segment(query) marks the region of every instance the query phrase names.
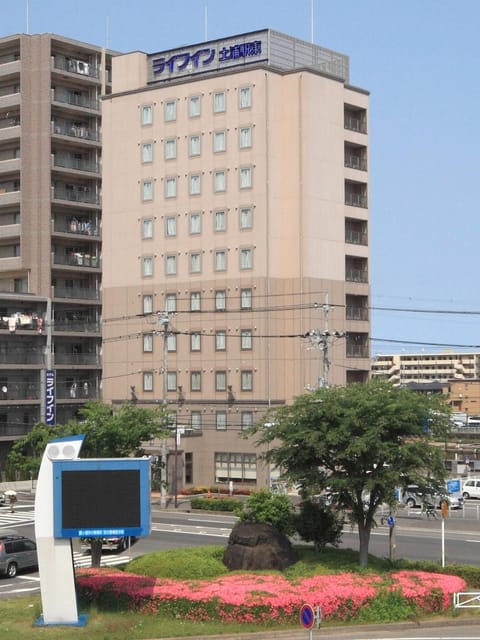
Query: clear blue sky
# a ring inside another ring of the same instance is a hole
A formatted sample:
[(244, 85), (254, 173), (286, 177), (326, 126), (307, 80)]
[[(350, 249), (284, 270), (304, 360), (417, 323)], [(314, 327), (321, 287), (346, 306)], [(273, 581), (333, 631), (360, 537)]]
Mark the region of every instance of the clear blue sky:
[[(370, 230), (373, 321), (372, 354), (397, 352), (440, 351), (446, 348), (421, 343), (452, 345), (452, 350), (468, 344), (480, 352), (480, 293), (478, 284), (480, 256), (480, 80), (480, 0), (313, 0), (313, 32), (315, 43), (349, 55), (352, 84), (371, 91), (370, 132), (371, 226)], [(150, 53), (205, 40), (267, 27), (310, 41), (312, 31), (311, 0), (169, 0), (1, 0), (0, 37), (27, 31), (27, 5), (29, 33), (52, 32), (120, 51), (142, 50)], [(380, 341), (375, 339), (406, 341), (406, 344)]]

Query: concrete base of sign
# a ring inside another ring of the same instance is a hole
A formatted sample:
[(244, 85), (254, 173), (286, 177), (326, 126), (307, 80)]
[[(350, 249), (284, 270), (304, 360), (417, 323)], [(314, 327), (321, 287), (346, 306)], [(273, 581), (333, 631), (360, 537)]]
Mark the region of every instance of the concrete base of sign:
[(34, 626), (69, 626), (82, 627), (86, 625), (88, 620), (88, 615), (84, 614), (79, 614), (77, 622), (55, 622), (49, 623), (44, 621), (43, 613), (34, 623)]

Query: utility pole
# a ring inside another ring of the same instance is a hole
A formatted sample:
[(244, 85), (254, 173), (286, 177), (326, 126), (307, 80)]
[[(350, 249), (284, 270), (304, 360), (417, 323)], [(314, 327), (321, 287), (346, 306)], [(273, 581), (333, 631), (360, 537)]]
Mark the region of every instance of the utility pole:
[(305, 337), (309, 339), (311, 344), (311, 348), (321, 350), (323, 355), (322, 360), (322, 374), (318, 381), (318, 388), (328, 387), (329, 381), (329, 372), (330, 368), (329, 349), (331, 338), (336, 338), (345, 337), (346, 333), (342, 331), (336, 331), (330, 332), (328, 326), (328, 318), (330, 309), (329, 304), (328, 292), (325, 296), (325, 301), (322, 307), (324, 315), (324, 330), (314, 329), (305, 334)]
[[(162, 400), (162, 406), (166, 414), (168, 405), (167, 400), (167, 391), (168, 387), (167, 380), (167, 373), (168, 341), (168, 337), (169, 315), (167, 311), (159, 312), (157, 317), (158, 323), (163, 326), (163, 363), (162, 367), (163, 371)], [(167, 493), (166, 482), (168, 478), (167, 473), (167, 439), (162, 437), (161, 446), (162, 475), (160, 491), (160, 506), (165, 509), (167, 502)]]

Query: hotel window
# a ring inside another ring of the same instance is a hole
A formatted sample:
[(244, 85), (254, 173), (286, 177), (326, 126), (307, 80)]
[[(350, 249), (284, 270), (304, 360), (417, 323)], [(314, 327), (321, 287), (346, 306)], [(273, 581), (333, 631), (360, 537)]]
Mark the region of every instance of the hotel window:
[(214, 174), (214, 191), (217, 192), (224, 192), (226, 189), (226, 172), (223, 170), (219, 171), (215, 171)]
[(176, 312), (177, 304), (177, 297), (175, 293), (168, 293), (165, 297), (165, 311), (168, 312)]
[(201, 217), (200, 213), (191, 213), (189, 219), (189, 228), (190, 234), (197, 234), (201, 233)]
[(144, 125), (151, 125), (153, 121), (153, 109), (152, 105), (143, 105), (141, 109), (141, 124)]
[(143, 303), (142, 307), (143, 311), (143, 314), (149, 314), (153, 313), (153, 296), (149, 294), (143, 296)]
[(152, 180), (146, 180), (142, 182), (142, 200), (145, 201), (151, 201), (153, 198), (153, 184)]
[(226, 108), (226, 96), (225, 91), (221, 91), (213, 93), (213, 109), (214, 113), (225, 112)]
[(202, 426), (202, 415), (200, 411), (191, 411), (190, 420), (191, 428), (194, 430), (201, 430)]
[(166, 340), (167, 352), (176, 352), (177, 350), (177, 335), (174, 333), (168, 333), (167, 336)]
[(190, 350), (193, 352), (197, 352), (201, 351), (201, 334), (199, 333), (192, 333), (190, 336)]
[(241, 372), (241, 390), (244, 391), (252, 391), (253, 387), (253, 376), (252, 371), (248, 370), (246, 370)]
[(240, 296), (240, 306), (241, 310), (251, 309), (252, 307), (252, 290), (250, 289), (241, 289)]
[(177, 217), (175, 216), (167, 216), (165, 219), (165, 232), (167, 237), (173, 237), (177, 235)]
[(152, 143), (148, 142), (149, 143), (142, 143), (141, 148), (141, 155), (142, 163), (151, 163), (153, 160), (153, 147)]
[(177, 390), (177, 373), (175, 372), (167, 372), (167, 391), (173, 392)]
[(153, 372), (147, 371), (149, 372), (143, 372), (143, 391), (153, 391)]
[(216, 371), (215, 374), (215, 390), (218, 391), (226, 391), (227, 386), (226, 385), (227, 382), (226, 371)]
[(165, 180), (165, 197), (167, 198), (171, 198), (176, 197), (177, 193), (177, 181), (176, 177), (167, 177)]
[(226, 291), (224, 290), (216, 290), (215, 293), (215, 311), (225, 311), (226, 309)]
[(249, 125), (248, 127), (241, 127), (239, 131), (239, 145), (241, 149), (246, 148), (250, 148), (252, 145), (252, 129)]
[(241, 248), (240, 251), (240, 269), (251, 269), (253, 266), (253, 250), (250, 248)]
[(249, 411), (245, 411), (241, 413), (241, 426), (242, 430), (245, 430), (253, 426), (253, 412)]
[(215, 334), (215, 350), (218, 351), (225, 351), (226, 349), (226, 331), (224, 330), (218, 330)]
[(166, 139), (164, 143), (165, 155), (165, 159), (167, 160), (171, 159), (175, 159), (177, 154), (177, 142), (175, 138), (170, 138), (172, 139)]
[(164, 115), (165, 121), (175, 121), (176, 119), (176, 101), (174, 100), (169, 100), (165, 102), (164, 109)]
[(239, 185), (240, 189), (252, 188), (252, 167), (241, 167), (239, 174)]
[(189, 191), (190, 195), (199, 195), (201, 191), (201, 178), (199, 174), (194, 174), (189, 176)]
[(226, 231), (227, 225), (227, 219), (226, 212), (222, 210), (223, 211), (216, 211), (215, 214), (214, 218), (215, 222), (215, 232), (221, 232)]
[(226, 430), (227, 428), (227, 413), (224, 411), (217, 411), (215, 416), (216, 420), (216, 429), (219, 430)]
[(145, 333), (147, 334), (143, 334), (143, 352), (145, 353), (149, 353), (153, 352), (153, 334), (151, 333)]
[(166, 275), (176, 275), (177, 271), (177, 256), (175, 255), (167, 255), (165, 259), (166, 263), (165, 270), (166, 268)]
[(241, 332), (241, 350), (251, 350), (252, 348), (252, 330), (250, 329), (242, 329)]
[(196, 117), (200, 116), (201, 110), (201, 101), (200, 96), (191, 96), (189, 99), (189, 117)]
[(201, 292), (192, 292), (190, 295), (190, 311), (192, 311), (196, 312), (201, 311)]
[(224, 250), (216, 250), (214, 256), (214, 270), (217, 271), (225, 271), (227, 266), (227, 262), (226, 251)]
[(201, 391), (201, 372), (199, 371), (192, 371), (190, 375), (190, 383), (191, 391)]
[(201, 151), (201, 140), (200, 135), (194, 134), (196, 135), (191, 135), (189, 138), (189, 155), (192, 156), (196, 156), (200, 155)]
[(153, 219), (149, 218), (147, 218), (142, 220), (142, 239), (152, 239), (153, 237)]
[(197, 252), (195, 252), (190, 254), (190, 273), (200, 273), (201, 271), (201, 253)]
[(222, 130), (223, 131), (215, 131), (213, 135), (213, 152), (224, 152), (226, 149), (226, 132)]
[(153, 257), (151, 256), (144, 256), (142, 259), (142, 276), (145, 277), (151, 277), (153, 274)]
[(239, 216), (239, 225), (240, 229), (247, 229), (252, 228), (253, 224), (253, 209), (250, 207), (244, 207), (240, 209)]
[(239, 91), (239, 105), (240, 109), (248, 108), (251, 107), (252, 99), (252, 92), (251, 87), (241, 87)]

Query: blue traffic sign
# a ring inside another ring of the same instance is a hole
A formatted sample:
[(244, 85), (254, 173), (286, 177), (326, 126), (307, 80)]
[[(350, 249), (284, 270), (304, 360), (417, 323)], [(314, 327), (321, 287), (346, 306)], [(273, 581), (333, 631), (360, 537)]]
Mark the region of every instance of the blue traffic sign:
[(313, 608), (307, 604), (303, 604), (300, 610), (300, 621), (303, 627), (307, 629), (311, 629), (315, 622), (315, 614)]

